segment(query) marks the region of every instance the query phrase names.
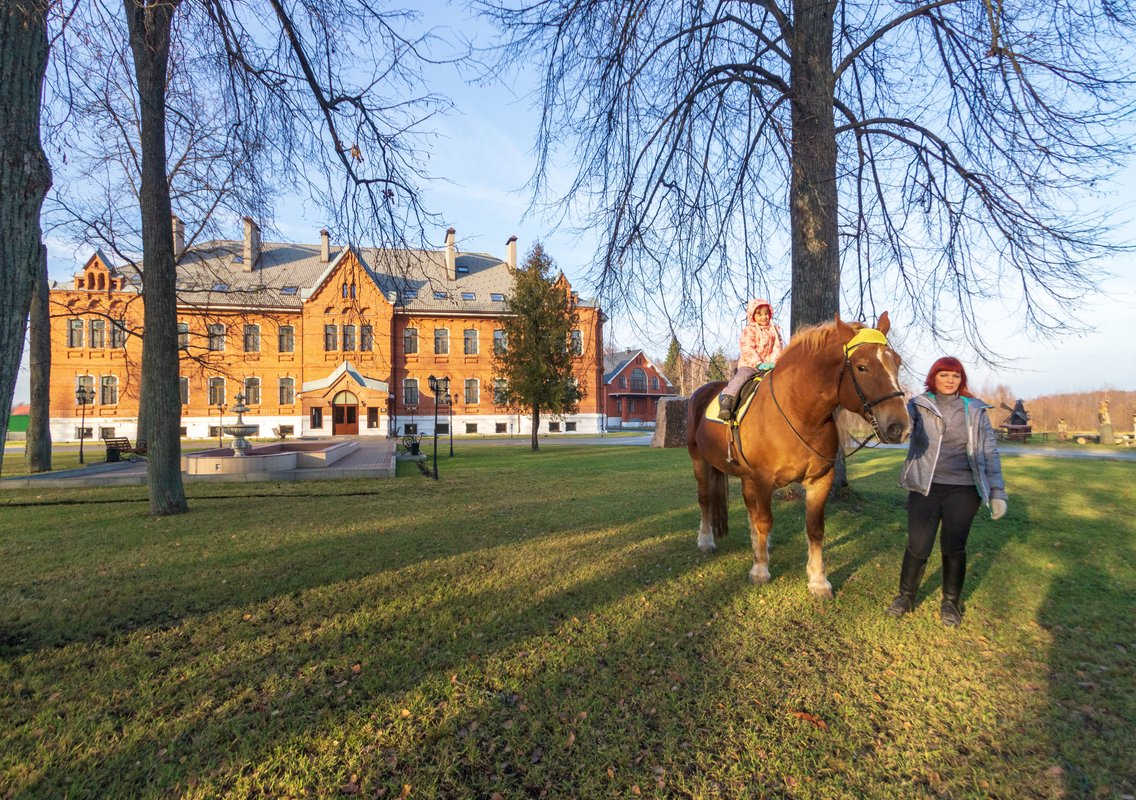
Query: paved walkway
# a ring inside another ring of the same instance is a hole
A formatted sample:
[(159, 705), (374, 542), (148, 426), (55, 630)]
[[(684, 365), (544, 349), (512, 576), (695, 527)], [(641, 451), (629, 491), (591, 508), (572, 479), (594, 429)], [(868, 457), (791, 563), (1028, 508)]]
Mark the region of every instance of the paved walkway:
[[(301, 468), (283, 471), (220, 475), (191, 475), (183, 472), (185, 482), (240, 482), (320, 480), (347, 478), (389, 478), (395, 475), (395, 439), (359, 439), (358, 449), (327, 467), (317, 468)], [(93, 463), (80, 468), (2, 479), (0, 483), (1, 488), (63, 488), (81, 486), (101, 486), (142, 485), (146, 483), (147, 467), (145, 460), (135, 462)]]

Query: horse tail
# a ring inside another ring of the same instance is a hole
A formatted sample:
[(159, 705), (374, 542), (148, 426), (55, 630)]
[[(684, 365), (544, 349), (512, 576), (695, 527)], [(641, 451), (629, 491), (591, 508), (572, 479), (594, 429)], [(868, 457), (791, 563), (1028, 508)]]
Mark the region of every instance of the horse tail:
[(709, 469), (708, 484), (710, 500), (711, 524), (715, 542), (719, 541), (728, 534), (728, 506), (729, 490), (728, 477), (725, 473), (707, 465)]

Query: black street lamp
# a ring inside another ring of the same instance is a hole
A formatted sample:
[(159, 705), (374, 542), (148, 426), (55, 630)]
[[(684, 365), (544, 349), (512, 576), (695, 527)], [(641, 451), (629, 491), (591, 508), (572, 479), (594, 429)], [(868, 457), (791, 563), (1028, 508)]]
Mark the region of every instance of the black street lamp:
[(448, 400), (449, 386), (449, 377), (437, 378), (433, 375), (428, 376), (428, 384), (431, 391), (434, 396), (434, 424), (433, 437), (434, 441), (433, 464), (433, 479), (438, 480), (437, 454), (438, 416), (438, 411), (439, 395), (445, 394)]
[(457, 400), (458, 394), (455, 392), (452, 396), (448, 397), (449, 407), (449, 440), (450, 450), (449, 455), (451, 459), (454, 455), (453, 442), (453, 407)]
[(93, 403), (94, 397), (94, 387), (88, 390), (85, 386), (81, 385), (76, 390), (76, 400), (81, 409), (81, 425), (79, 431), (80, 448), (79, 451), (79, 463), (84, 465), (84, 441), (86, 437), (85, 418), (85, 409), (87, 404)]

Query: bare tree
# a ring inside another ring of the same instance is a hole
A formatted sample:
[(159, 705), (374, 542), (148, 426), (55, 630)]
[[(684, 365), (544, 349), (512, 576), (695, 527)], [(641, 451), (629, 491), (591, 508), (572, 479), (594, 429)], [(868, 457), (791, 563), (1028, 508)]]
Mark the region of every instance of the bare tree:
[[(40, 212), (44, 198), (51, 184), (51, 171), (40, 141), (40, 113), (44, 78), (49, 54), (47, 18), (49, 3), (45, 0), (0, 0), (0, 171), (0, 444), (6, 439), (14, 390), (22, 352), (28, 314), (36, 279), (41, 270), (41, 243)], [(4, 456), (0, 447), (0, 468)]]
[[(1009, 293), (1027, 330), (1049, 334), (1067, 326), (1077, 299), (1094, 286), (1093, 258), (1109, 250), (1107, 219), (1078, 211), (1069, 194), (1101, 182), (1131, 149), (1115, 128), (1132, 108), (1125, 96), (1133, 66), (1132, 9), (1128, 2), (969, 0), (870, 2), (863, 0), (594, 0), (583, 2), (481, 0), (475, 3), (503, 31), (504, 65), (541, 63), (543, 108), (534, 195), (569, 212), (581, 201), (595, 206), (585, 224), (605, 233), (593, 274), (608, 308), (668, 302), (663, 312), (685, 321), (721, 307), (724, 294), (740, 300), (785, 282), (783, 254), (788, 251), (792, 330), (830, 319), (840, 310), (863, 317), (888, 306), (942, 339), (968, 342), (983, 358), (996, 355), (983, 338), (975, 301)], [(550, 198), (547, 180), (565, 150), (578, 171), (565, 194)]]
[[(170, 217), (176, 197), (181, 210), (195, 202), (177, 194), (179, 165), (199, 161), (170, 159), (171, 128), (200, 133), (179, 138), (180, 154), (200, 153), (208, 141), (220, 156), (213, 177), (246, 187), (242, 192), (218, 193), (216, 180), (196, 181), (208, 191), (198, 197), (254, 199), (266, 213), (272, 175), (285, 175), (307, 187), (348, 240), (389, 247), (404, 244), (409, 235), (422, 240), (426, 222), (436, 223), (421, 206), (417, 185), (425, 176), (420, 167), (421, 124), (446, 104), (434, 96), (415, 96), (428, 37), (409, 37), (400, 32), (413, 15), (408, 12), (378, 10), (365, 0), (236, 2), (231, 0), (123, 0), (124, 22), (107, 3), (93, 3), (81, 9), (87, 24), (117, 33), (117, 37), (71, 37), (68, 56), (104, 57), (103, 48), (128, 43), (138, 130), (122, 129), (123, 140), (137, 143), (136, 149), (106, 166), (109, 171), (138, 176), (137, 191), (145, 321), (143, 343), (140, 424), (146, 424), (150, 455), (150, 507), (153, 514), (178, 513), (186, 508), (180, 473), (175, 261)], [(115, 229), (101, 217), (83, 214), (102, 235)], [(106, 216), (121, 214), (121, 198), (108, 197)], [(209, 92), (208, 107), (177, 100)], [(119, 255), (129, 255), (129, 248), (115, 248)]]
[(29, 311), (28, 360), (30, 379), (29, 417), (25, 446), (25, 459), (30, 473), (49, 472), (52, 468), (52, 443), (50, 429), (50, 387), (51, 353), (49, 299), (49, 289), (46, 246), (40, 246), (40, 269), (35, 281), (31, 306)]

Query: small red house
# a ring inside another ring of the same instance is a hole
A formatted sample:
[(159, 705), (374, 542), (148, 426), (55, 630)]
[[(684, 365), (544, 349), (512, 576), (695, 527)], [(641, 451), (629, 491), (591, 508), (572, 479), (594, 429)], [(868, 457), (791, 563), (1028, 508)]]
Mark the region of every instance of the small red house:
[(677, 395), (675, 387), (641, 349), (618, 352), (606, 355), (604, 361), (605, 414), (607, 429), (619, 428), (625, 425), (644, 425), (651, 426), (655, 424), (659, 398)]

